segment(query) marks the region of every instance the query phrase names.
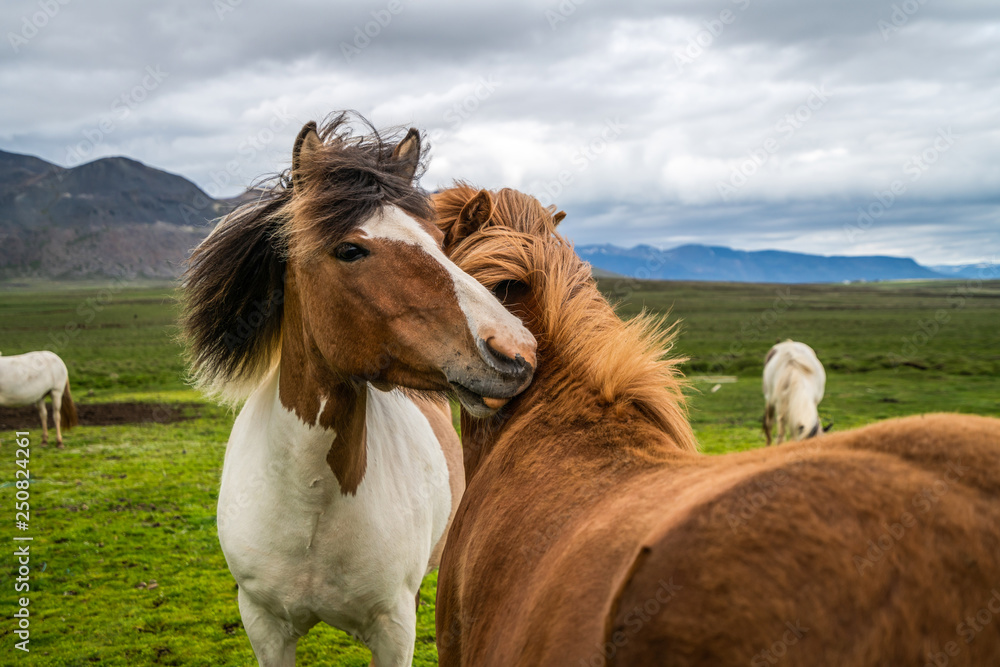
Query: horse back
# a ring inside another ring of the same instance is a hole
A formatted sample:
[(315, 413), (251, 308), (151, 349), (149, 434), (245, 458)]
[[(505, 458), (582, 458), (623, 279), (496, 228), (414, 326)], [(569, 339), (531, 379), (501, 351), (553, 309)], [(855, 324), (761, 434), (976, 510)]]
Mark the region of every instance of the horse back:
[(786, 665), (845, 664), (924, 664), (937, 654), (951, 655), (949, 664), (997, 664), (1000, 659), (1000, 634), (977, 631), (967, 621), (982, 609), (1000, 610), (1000, 506), (1000, 420), (952, 415), (935, 415), (893, 420), (778, 450), (761, 450), (718, 463), (743, 468), (736, 482), (686, 507), (683, 516), (664, 521), (637, 545), (632, 565), (609, 606), (604, 641), (608, 665), (768, 665), (779, 659)]
[(64, 363), (55, 353), (48, 351), (35, 351), (18, 355), (8, 356), (0, 356), (0, 405), (22, 405), (36, 402), (54, 390), (59, 392), (63, 391), (68, 380), (68, 371)]

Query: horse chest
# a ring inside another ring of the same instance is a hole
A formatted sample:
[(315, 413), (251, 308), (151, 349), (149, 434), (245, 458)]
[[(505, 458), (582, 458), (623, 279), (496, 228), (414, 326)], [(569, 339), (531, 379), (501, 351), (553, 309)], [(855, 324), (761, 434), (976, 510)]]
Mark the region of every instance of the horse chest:
[[(333, 438), (330, 434), (288, 418), (291, 413), (270, 411), (269, 424), (255, 417), (250, 403), (237, 420), (226, 456), (218, 507), (220, 541), (232, 573), (241, 587), (268, 606), (291, 617), (316, 618), (344, 627), (344, 615), (398, 598), (400, 586), (419, 587), (433, 546), (445, 530), (451, 503), (446, 462), (429, 424), (409, 402), (401, 405), (393, 398), (386, 407), (376, 399), (368, 425), (367, 468), (356, 495), (344, 494), (324, 460)], [(380, 417), (387, 406), (396, 419), (388, 421)]]

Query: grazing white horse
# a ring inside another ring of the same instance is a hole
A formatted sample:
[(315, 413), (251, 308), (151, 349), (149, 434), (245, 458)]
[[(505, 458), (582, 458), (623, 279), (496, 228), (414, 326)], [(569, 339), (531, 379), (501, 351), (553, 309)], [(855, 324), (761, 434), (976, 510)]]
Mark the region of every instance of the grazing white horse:
[(48, 351), (38, 351), (12, 356), (0, 356), (0, 406), (20, 406), (33, 404), (37, 406), (42, 426), (42, 444), (48, 444), (48, 422), (45, 401), (46, 396), (51, 396), (58, 447), (63, 448), (62, 428), (69, 429), (78, 423), (77, 412), (71, 396), (67, 368), (64, 363), (55, 353)]
[(250, 395), (236, 420), (226, 450), (218, 502), (218, 538), (236, 582), (241, 619), (261, 666), (294, 666), (297, 640), (321, 621), (355, 635), (370, 648), (376, 667), (405, 667), (412, 663), (416, 630), (416, 604), (422, 577), (438, 564), (447, 529), (465, 487), (461, 448), (443, 392), (454, 388), (466, 409), (485, 417), (493, 414), (532, 380), (535, 339), (496, 298), (444, 256), (428, 196), (413, 185), (422, 150), (416, 129), (394, 147), (380, 137), (351, 137), (340, 116), (318, 133), (315, 123), (305, 125), (294, 146), (291, 173), (262, 199), (232, 212), (193, 253), (185, 281), (187, 311), (183, 322), (198, 380), (232, 398)]
[(821, 427), (817, 407), (824, 395), (826, 377), (824, 367), (811, 347), (801, 342), (787, 340), (773, 346), (766, 355), (763, 376), (763, 390), (766, 406), (763, 424), (768, 446), (771, 444), (771, 428), (777, 424), (777, 441), (780, 445), (785, 439), (802, 440), (818, 435)]

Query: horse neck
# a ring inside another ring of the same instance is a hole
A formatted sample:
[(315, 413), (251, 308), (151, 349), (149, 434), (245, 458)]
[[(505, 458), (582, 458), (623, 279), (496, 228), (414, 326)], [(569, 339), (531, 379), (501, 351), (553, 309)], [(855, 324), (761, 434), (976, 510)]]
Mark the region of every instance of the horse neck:
[(789, 414), (793, 421), (804, 424), (808, 428), (818, 422), (818, 410), (814, 398), (814, 378), (798, 369), (793, 369), (793, 373), (789, 383), (789, 388), (786, 399)]
[[(498, 416), (484, 420), (473, 419), (462, 411), (463, 450), (467, 478), (471, 479), (475, 471), (494, 450), (501, 449), (498, 455), (515, 459), (538, 456), (578, 456), (586, 458), (619, 458), (623, 453), (637, 461), (653, 462), (669, 459), (681, 451), (695, 451), (695, 441), (681, 404), (682, 398), (662, 385), (650, 386), (640, 373), (636, 373), (636, 385), (643, 384), (636, 396), (628, 384), (610, 388), (596, 381), (589, 360), (579, 354), (589, 338), (606, 339), (622, 335), (626, 325), (597, 293), (597, 299), (585, 317), (577, 319), (581, 325), (574, 335), (578, 344), (568, 351), (557, 342), (565, 338), (542, 329), (543, 323), (554, 318), (540, 316), (536, 301), (507, 305), (520, 314), (539, 343), (538, 354), (539, 364), (532, 382), (526, 391), (513, 399)], [(601, 433), (602, 442), (595, 439), (593, 447), (576, 447), (570, 451), (537, 446), (544, 439), (570, 439), (582, 430)], [(646, 350), (623, 350), (624, 358), (641, 358)]]
[(317, 356), (316, 349), (303, 322), (300, 298), (293, 279), (289, 277), (286, 281), (280, 361), (278, 367), (277, 396), (282, 408), (296, 416), (306, 428), (319, 427), (336, 432), (334, 437), (327, 436), (325, 459), (345, 493), (356, 493), (367, 467), (367, 436), (366, 431), (368, 390), (366, 382), (354, 383), (331, 369)]

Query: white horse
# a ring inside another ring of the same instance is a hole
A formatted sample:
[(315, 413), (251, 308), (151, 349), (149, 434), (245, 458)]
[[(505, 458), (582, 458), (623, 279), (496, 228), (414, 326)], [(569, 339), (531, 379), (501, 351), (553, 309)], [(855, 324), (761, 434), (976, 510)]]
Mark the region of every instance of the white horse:
[(291, 174), (263, 199), (232, 212), (194, 252), (185, 282), (187, 308), (184, 323), (198, 380), (232, 398), (249, 397), (235, 422), (226, 451), (218, 502), (218, 527), (221, 546), (238, 587), (242, 621), (260, 665), (294, 666), (296, 641), (320, 621), (353, 634), (370, 648), (376, 667), (404, 667), (412, 663), (416, 629), (416, 604), (422, 577), (438, 564), (446, 532), (465, 486), (461, 446), (452, 424), (449, 405), (438, 392), (454, 388), (466, 409), (489, 416), (530, 383), (535, 362), (533, 337), (496, 298), (444, 256), (428, 198), (412, 184), (421, 158), (419, 135), (414, 129), (394, 148), (379, 137), (350, 137), (340, 116), (318, 134), (315, 123), (306, 124), (294, 145)]
[(824, 368), (812, 348), (803, 343), (787, 340), (773, 346), (766, 355), (763, 376), (763, 389), (766, 405), (763, 423), (767, 444), (771, 445), (771, 430), (776, 421), (778, 444), (787, 438), (791, 440), (803, 440), (817, 435), (821, 428), (817, 407), (824, 395), (826, 377)]
[(38, 351), (12, 356), (0, 356), (0, 406), (11, 406), (36, 405), (42, 425), (42, 444), (48, 444), (48, 422), (45, 401), (46, 396), (51, 396), (58, 447), (63, 448), (62, 428), (68, 429), (78, 424), (77, 412), (71, 396), (67, 368), (64, 363), (55, 353), (48, 351)]

